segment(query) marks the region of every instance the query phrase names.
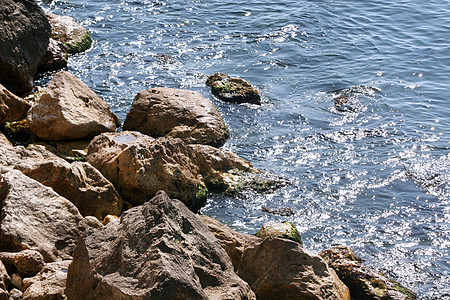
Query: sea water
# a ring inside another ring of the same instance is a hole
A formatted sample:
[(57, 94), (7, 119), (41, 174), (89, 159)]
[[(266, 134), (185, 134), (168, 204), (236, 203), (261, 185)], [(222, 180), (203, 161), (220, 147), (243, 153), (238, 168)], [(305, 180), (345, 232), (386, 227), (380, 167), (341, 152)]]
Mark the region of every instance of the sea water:
[[(108, 0), (59, 0), (42, 2), (43, 10), (73, 17), (90, 31), (94, 41), (91, 50), (69, 58), (68, 70), (81, 79), (110, 105), (123, 122), (136, 93), (144, 89), (160, 86), (196, 90), (217, 105), (232, 135), (224, 147), (253, 163), (255, 167), (269, 171), (288, 179), (293, 185), (262, 195), (249, 195), (241, 200), (212, 194), (202, 211), (239, 231), (254, 234), (264, 222), (293, 221), (302, 234), (305, 248), (315, 252), (337, 244), (349, 245), (365, 260), (365, 264), (377, 268), (417, 292), (422, 299), (450, 299), (450, 4), (449, 0), (433, 1), (274, 1), (260, 0), (234, 1), (200, 0), (170, 1), (140, 0), (130, 1)], [(245, 79), (258, 88), (263, 98), (261, 106), (222, 103), (213, 97), (205, 84), (206, 76), (220, 72)], [(284, 217), (262, 212), (263, 206), (273, 209), (290, 208), (296, 215)], [(38, 82), (44, 84), (53, 74), (47, 74)]]

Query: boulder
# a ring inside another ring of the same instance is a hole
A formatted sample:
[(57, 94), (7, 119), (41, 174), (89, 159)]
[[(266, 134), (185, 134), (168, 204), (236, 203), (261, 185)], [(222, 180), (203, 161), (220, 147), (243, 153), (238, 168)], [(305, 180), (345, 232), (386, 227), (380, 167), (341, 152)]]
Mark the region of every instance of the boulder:
[(48, 13), (47, 17), (51, 25), (51, 38), (55, 40), (64, 44), (68, 48), (67, 51), (72, 54), (83, 52), (90, 48), (92, 43), (92, 40), (88, 30), (76, 22), (72, 17), (66, 16), (62, 16), (51, 13)]
[(47, 300), (66, 299), (64, 292), (66, 287), (66, 283), (69, 264), (71, 263), (71, 260), (65, 260), (63, 261), (55, 262), (46, 264), (44, 268), (35, 276), (30, 278), (25, 278), (23, 281), (23, 300)]
[(154, 88), (142, 91), (135, 97), (130, 111), (127, 116), (123, 126), (124, 130), (134, 130), (155, 137), (169, 136), (183, 139), (186, 143), (193, 144), (206, 144), (218, 147), (222, 146), (225, 142), (229, 135), (224, 123), (217, 109), (211, 101), (203, 97), (197, 92), (182, 89), (164, 88)]
[(63, 259), (70, 258), (78, 235), (77, 224), (82, 218), (75, 206), (66, 199), (60, 196), (51, 189), (32, 179), (17, 170), (4, 168), (0, 173), (0, 212), (2, 217), (0, 221), (0, 251), (7, 251), (11, 252), (29, 249), (39, 251), (47, 262)]
[(21, 171), (26, 175), (53, 189), (57, 193), (72, 202), (84, 216), (92, 215), (100, 219), (110, 214), (119, 215), (122, 208), (122, 199), (113, 186), (100, 172), (88, 163), (84, 162), (76, 162), (70, 163), (37, 145), (30, 145), (27, 150), (22, 147), (6, 147), (0, 148), (0, 165), (14, 168)]
[(379, 300), (383, 299), (408, 300), (417, 298), (416, 293), (408, 289), (397, 282), (388, 278), (384, 275), (369, 267), (362, 265), (362, 259), (358, 257), (350, 247), (341, 245), (324, 250), (320, 254), (336, 272), (339, 277), (349, 288), (352, 298), (357, 299), (375, 299)]
[(48, 45), (51, 32), (51, 27), (44, 13), (35, 0), (24, 0), (20, 1), (8, 0), (0, 0), (0, 35), (0, 83), (13, 93), (21, 95), (30, 91), (33, 86), (33, 76), (35, 73), (39, 62), (46, 50)]
[(20, 276), (25, 277), (29, 277), (34, 276), (41, 271), (45, 264), (43, 256), (37, 251), (33, 250), (25, 250), (18, 252), (0, 252), (0, 260), (7, 266), (11, 266)]
[(35, 135), (45, 140), (60, 140), (81, 139), (87, 137), (92, 137), (104, 132), (109, 132), (114, 131), (119, 122), (117, 117), (111, 112), (108, 105), (81, 81), (68, 72), (62, 71), (55, 75), (48, 85), (46, 90), (41, 95), (38, 101), (29, 109), (27, 120), (31, 130)]
[(226, 74), (220, 73), (216, 73), (216, 74), (209, 76), (206, 82), (206, 85), (210, 86), (213, 94), (222, 100), (226, 102), (237, 103), (242, 103), (261, 104), (260, 96), (257, 90), (249, 83), (243, 79), (233, 78)]
[(0, 124), (7, 122), (15, 121), (26, 118), (27, 113), (31, 105), (26, 101), (7, 90), (4, 86), (0, 84)]
[(258, 299), (350, 299), (348, 288), (341, 282), (334, 272), (323, 259), (304, 250), (298, 243), (286, 239), (274, 238), (262, 239), (235, 232), (211, 218), (204, 216), (202, 218), (216, 238), (232, 259), (237, 274), (245, 281), (250, 284)]
[(197, 167), (191, 158), (189, 148), (182, 140), (169, 137), (164, 137), (156, 139), (137, 132), (126, 131), (121, 133), (104, 133), (94, 138), (88, 148), (87, 161), (100, 171), (116, 188), (122, 197), (134, 205), (140, 205), (155, 195), (159, 189), (163, 189), (172, 197), (180, 200), (193, 209), (198, 208), (206, 199), (206, 188), (201, 180)]
[(133, 208), (123, 213), (119, 224), (111, 223), (87, 237), (86, 243), (81, 237), (76, 249), (73, 262), (69, 268), (66, 292), (68, 299), (212, 299), (255, 299), (254, 295), (247, 284), (234, 273), (232, 264), (225, 252), (203, 222), (180, 201), (169, 198), (162, 190), (153, 198), (141, 206)]
[(256, 236), (261, 238), (272, 237), (276, 237), (289, 239), (297, 242), (302, 245), (302, 242), (300, 234), (297, 229), (295, 225), (291, 222), (284, 222), (280, 223), (264, 223), (261, 228), (256, 234)]
[(62, 69), (66, 67), (68, 62), (68, 49), (70, 48), (61, 42), (57, 41), (50, 37), (48, 47), (37, 68), (38, 73), (49, 71), (53, 71)]

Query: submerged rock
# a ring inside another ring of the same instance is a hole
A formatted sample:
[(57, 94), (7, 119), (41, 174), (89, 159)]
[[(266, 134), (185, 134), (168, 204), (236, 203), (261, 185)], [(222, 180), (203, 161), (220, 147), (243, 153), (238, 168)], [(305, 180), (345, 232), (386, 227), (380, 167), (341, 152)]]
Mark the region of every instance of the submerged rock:
[(290, 222), (283, 222), (281, 223), (264, 223), (261, 228), (256, 234), (257, 237), (263, 238), (270, 237), (274, 238), (275, 237), (289, 239), (293, 241), (297, 242), (302, 245), (302, 242), (300, 234), (294, 224)]
[(151, 89), (142, 91), (135, 97), (130, 111), (127, 116), (123, 126), (124, 130), (135, 130), (153, 137), (169, 136), (183, 139), (186, 143), (193, 144), (206, 144), (218, 147), (222, 146), (225, 142), (229, 135), (224, 123), (217, 109), (211, 101), (203, 97), (197, 92), (187, 90), (167, 88), (153, 88)]
[(290, 299), (350, 299), (348, 289), (339, 279), (334, 271), (319, 256), (308, 253), (297, 243), (286, 239), (272, 238), (261, 239), (256, 237), (236, 232), (217, 221), (205, 216), (201, 216), (203, 220), (231, 258), (237, 274), (245, 281), (250, 284), (258, 299)]
[(319, 255), (323, 257), (336, 271), (339, 277), (349, 288), (352, 298), (357, 299), (374, 299), (378, 300), (385, 299), (408, 300), (417, 298), (417, 294), (406, 288), (399, 283), (391, 279), (369, 267), (363, 266), (360, 258), (356, 256), (353, 250), (347, 246), (336, 246), (332, 248), (322, 251)]
[(4, 86), (0, 84), (0, 124), (7, 122), (15, 121), (20, 120), (26, 118), (27, 113), (31, 106), (31, 104), (19, 97), (18, 97), (5, 88)]
[(259, 92), (249, 83), (243, 79), (233, 78), (226, 74), (220, 73), (216, 73), (216, 74), (209, 76), (206, 82), (206, 85), (210, 86), (212, 90), (212, 93), (222, 100), (226, 102), (238, 103), (242, 103), (261, 104)]
[(86, 85), (70, 73), (62, 70), (55, 75), (48, 85), (46, 90), (28, 112), (27, 120), (31, 130), (36, 136), (46, 140), (60, 140), (81, 139), (87, 137), (92, 137), (103, 132), (107, 132), (114, 131), (119, 122), (117, 117), (111, 112), (109, 106)]
[(217, 241), (200, 219), (195, 215), (180, 201), (171, 199), (163, 192), (159, 192), (156, 196), (141, 206), (133, 208), (123, 213), (119, 224), (111, 223), (87, 237), (86, 241), (79, 239), (73, 262), (69, 268), (66, 292), (68, 299), (227, 299), (256, 299), (247, 283), (237, 276), (225, 251), (218, 245)]
[(0, 33), (0, 83), (13, 93), (20, 95), (29, 92), (33, 86), (33, 76), (37, 70), (37, 66), (47, 48), (51, 31), (50, 25), (44, 13), (35, 0), (20, 1), (8, 0), (0, 0)]

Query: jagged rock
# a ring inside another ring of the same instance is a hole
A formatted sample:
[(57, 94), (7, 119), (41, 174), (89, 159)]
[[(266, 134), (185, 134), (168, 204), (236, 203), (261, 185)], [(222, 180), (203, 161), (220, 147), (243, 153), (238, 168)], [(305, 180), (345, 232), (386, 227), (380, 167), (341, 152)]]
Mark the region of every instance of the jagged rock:
[(62, 69), (66, 67), (68, 62), (68, 53), (69, 47), (61, 42), (57, 41), (52, 38), (50, 38), (48, 47), (37, 68), (38, 73), (49, 71), (53, 71)]
[(46, 262), (54, 261), (59, 258), (70, 258), (78, 233), (77, 224), (82, 218), (75, 206), (66, 199), (56, 194), (53, 190), (30, 178), (17, 170), (3, 168), (0, 174), (0, 212), (2, 217), (0, 221), (0, 251), (19, 251), (29, 249), (40, 251)]
[(69, 268), (66, 292), (68, 299), (214, 299), (255, 299), (254, 295), (247, 284), (234, 273), (232, 265), (224, 250), (218, 245), (217, 241), (200, 219), (195, 215), (180, 201), (168, 198), (167, 194), (161, 191), (152, 199), (141, 206), (133, 208), (123, 213), (119, 225), (111, 223), (86, 238), (86, 243), (81, 238), (74, 254), (74, 259)]
[(20, 95), (30, 91), (33, 86), (33, 76), (36, 71), (37, 65), (47, 49), (51, 32), (51, 27), (44, 13), (35, 0), (25, 0), (21, 1), (7, 0), (0, 0), (0, 33), (0, 83), (13, 93)]
[(357, 299), (374, 299), (379, 300), (383, 299), (408, 300), (417, 298), (416, 293), (406, 288), (399, 283), (391, 279), (371, 268), (362, 265), (362, 259), (359, 258), (350, 247), (339, 245), (323, 251), (318, 255), (323, 257), (335, 270), (339, 277), (349, 288), (352, 298)]
[(0, 124), (7, 122), (16, 121), (25, 118), (30, 107), (31, 107), (30, 103), (8, 91), (4, 86), (0, 84)]
[(130, 111), (127, 116), (123, 126), (124, 130), (134, 130), (154, 137), (169, 136), (183, 139), (186, 143), (193, 144), (206, 144), (218, 147), (222, 146), (225, 142), (229, 135), (224, 123), (217, 109), (211, 101), (203, 97), (197, 92), (182, 89), (164, 88), (160, 87), (142, 91), (135, 97)]
[(245, 281), (250, 284), (258, 299), (350, 299), (348, 288), (342, 283), (331, 268), (319, 256), (308, 253), (297, 243), (289, 240), (277, 238), (270, 238), (262, 239), (235, 232), (224, 225), (206, 216), (202, 216), (202, 220), (207, 224), (209, 228), (232, 259), (237, 274)]
[(45, 264), (44, 258), (38, 251), (30, 250), (25, 250), (18, 252), (0, 252), (0, 260), (6, 265), (13, 266), (15, 271), (23, 277), (30, 277), (35, 275), (42, 270)]
[[(9, 283), (11, 279), (7, 272), (6, 268), (3, 263), (1, 259), (0, 262), (0, 291), (3, 290), (5, 290), (6, 292)], [(1, 298), (1, 292), (0, 294), (0, 300)]]
[(140, 205), (155, 195), (157, 191), (163, 189), (172, 197), (180, 200), (190, 207), (196, 209), (206, 200), (206, 188), (201, 180), (197, 167), (191, 159), (189, 149), (182, 140), (169, 137), (155, 139), (137, 132), (126, 131), (121, 133), (104, 133), (94, 138), (88, 148), (87, 161), (99, 170), (116, 188), (124, 198), (134, 205)]
[(301, 236), (296, 227), (293, 223), (289, 222), (283, 222), (281, 223), (264, 223), (261, 228), (256, 234), (256, 236), (261, 238), (272, 237), (276, 237), (289, 239), (297, 242), (302, 244)]
[(257, 90), (249, 83), (243, 79), (233, 78), (226, 74), (220, 73), (216, 73), (216, 74), (209, 76), (206, 82), (206, 85), (210, 86), (212, 90), (212, 93), (222, 100), (226, 102), (238, 103), (242, 103), (261, 104), (260, 100), (260, 96)]
[(23, 281), (23, 300), (47, 300), (66, 299), (65, 292), (68, 269), (71, 260), (62, 261), (46, 264), (44, 268), (35, 276), (31, 278), (25, 278)]
[(107, 214), (119, 215), (122, 208), (122, 199), (113, 186), (100, 172), (88, 163), (84, 162), (76, 162), (70, 163), (47, 151), (42, 146), (34, 145), (30, 145), (27, 150), (22, 147), (6, 147), (0, 148), (0, 165), (14, 168), (20, 170), (26, 175), (53, 189), (57, 193), (72, 202), (84, 216), (92, 215), (102, 220)]
[(88, 30), (76, 22), (72, 17), (66, 16), (62, 16), (51, 13), (46, 15), (51, 25), (51, 38), (57, 41), (62, 43), (68, 47), (68, 52), (73, 54), (78, 53), (85, 51), (91, 47), (92, 41)]
[(87, 137), (92, 137), (104, 132), (109, 132), (114, 131), (119, 122), (117, 117), (111, 112), (109, 107), (106, 102), (99, 97), (85, 84), (68, 72), (62, 71), (56, 74), (38, 100), (29, 111), (27, 119), (31, 130), (36, 136), (46, 140), (60, 140), (81, 139)]
[(243, 193), (247, 191), (259, 192), (265, 192), (279, 188), (287, 184), (286, 180), (276, 176), (256, 169), (248, 162), (233, 153), (206, 145), (189, 145), (193, 156), (200, 173), (203, 177), (208, 190), (227, 194), (235, 196)]

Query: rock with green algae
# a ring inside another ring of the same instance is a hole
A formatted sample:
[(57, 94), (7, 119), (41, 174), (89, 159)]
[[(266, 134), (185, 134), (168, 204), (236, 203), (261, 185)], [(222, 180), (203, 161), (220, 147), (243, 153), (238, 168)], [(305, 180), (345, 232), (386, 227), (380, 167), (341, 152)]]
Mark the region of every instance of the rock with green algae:
[(297, 242), (300, 244), (302, 244), (301, 236), (296, 227), (292, 222), (286, 222), (288, 221), (280, 223), (264, 223), (261, 228), (256, 234), (257, 237), (264, 238), (269, 237), (274, 238), (276, 237), (289, 239)]
[(216, 73), (216, 74), (209, 76), (206, 82), (206, 85), (210, 86), (212, 90), (212, 93), (220, 99), (226, 102), (237, 103), (242, 103), (261, 104), (260, 97), (258, 92), (251, 84), (246, 81), (242, 79), (236, 78), (232, 78), (228, 75), (223, 73)]
[(349, 288), (352, 299), (372, 299), (379, 300), (383, 299), (408, 300), (417, 298), (416, 293), (403, 286), (399, 283), (387, 277), (383, 274), (369, 267), (362, 265), (362, 259), (358, 257), (350, 247), (341, 245), (322, 251), (319, 255), (325, 259), (331, 267), (333, 267), (339, 277)]

